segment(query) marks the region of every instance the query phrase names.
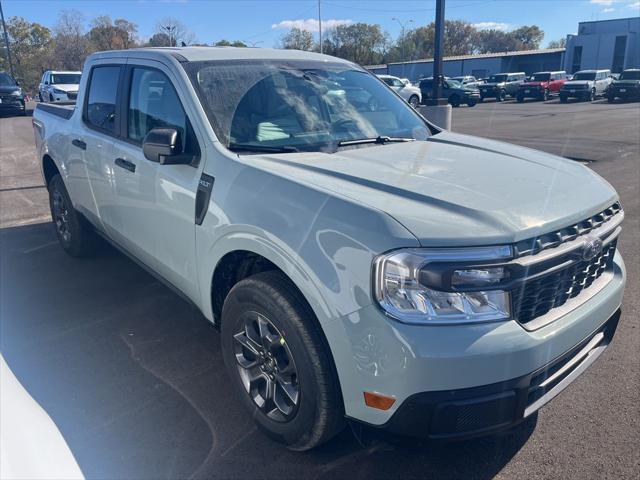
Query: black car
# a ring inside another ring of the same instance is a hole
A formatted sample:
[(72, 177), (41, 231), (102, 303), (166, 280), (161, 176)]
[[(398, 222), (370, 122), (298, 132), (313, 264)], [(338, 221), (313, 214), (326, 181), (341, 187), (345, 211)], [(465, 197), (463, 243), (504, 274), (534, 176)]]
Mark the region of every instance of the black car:
[(608, 88), (607, 93), (607, 98), (609, 103), (614, 102), (616, 98), (625, 99), (640, 99), (640, 69), (627, 69), (621, 73), (619, 78), (613, 81)]
[[(477, 88), (473, 86), (464, 86), (459, 82), (447, 78), (443, 82), (441, 94), (443, 98), (448, 98), (448, 103), (455, 107), (457, 107), (464, 103), (471, 107), (475, 106), (481, 97)], [(433, 96), (433, 77), (420, 80), (419, 85), (421, 92), (422, 102), (424, 103)]]
[(21, 113), (23, 116), (26, 112), (25, 103), (25, 96), (17, 81), (12, 76), (5, 72), (0, 72), (0, 111), (11, 111)]
[(518, 93), (520, 85), (526, 81), (526, 74), (523, 72), (519, 72), (515, 73), (501, 73), (492, 75), (488, 78), (487, 82), (479, 86), (480, 92), (480, 101), (482, 101), (486, 98), (494, 98), (498, 101), (504, 101), (508, 96), (514, 98)]

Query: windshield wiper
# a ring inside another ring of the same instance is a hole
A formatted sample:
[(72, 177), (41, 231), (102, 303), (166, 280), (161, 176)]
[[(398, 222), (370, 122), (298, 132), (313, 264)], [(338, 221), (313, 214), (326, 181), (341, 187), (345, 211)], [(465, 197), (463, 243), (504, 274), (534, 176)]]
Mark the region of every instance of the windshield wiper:
[(411, 142), (416, 140), (414, 138), (406, 137), (399, 137), (380, 136), (376, 137), (364, 138), (359, 139), (349, 140), (343, 140), (337, 143), (339, 147), (346, 146), (365, 144), (378, 144), (382, 145), (387, 143), (404, 142)]
[(251, 151), (258, 152), (281, 153), (291, 153), (300, 151), (296, 147), (290, 146), (274, 146), (260, 145), (248, 144), (230, 143), (227, 149), (234, 151)]

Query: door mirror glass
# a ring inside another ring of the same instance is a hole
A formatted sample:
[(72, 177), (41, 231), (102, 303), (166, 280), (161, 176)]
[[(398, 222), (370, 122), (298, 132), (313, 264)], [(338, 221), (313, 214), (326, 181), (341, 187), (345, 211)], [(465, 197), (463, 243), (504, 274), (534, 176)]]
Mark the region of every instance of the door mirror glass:
[(189, 163), (180, 161), (180, 157), (187, 157), (182, 155), (182, 147), (178, 130), (170, 128), (154, 128), (147, 133), (143, 140), (142, 146), (144, 155), (148, 160), (162, 164), (183, 163)]

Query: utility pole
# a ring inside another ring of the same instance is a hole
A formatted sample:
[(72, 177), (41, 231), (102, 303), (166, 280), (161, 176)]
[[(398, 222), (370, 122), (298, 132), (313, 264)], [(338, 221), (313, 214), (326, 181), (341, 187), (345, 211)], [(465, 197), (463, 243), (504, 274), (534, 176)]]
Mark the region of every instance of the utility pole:
[(397, 18), (393, 17), (392, 20), (397, 22), (401, 27), (401, 52), (403, 65), (402, 69), (402, 73), (403, 77), (406, 77), (405, 69), (406, 65), (405, 48), (405, 28), (407, 24), (414, 22), (410, 19), (404, 22)]
[(451, 105), (448, 105), (447, 99), (441, 98), (443, 79), (443, 49), (445, 20), (444, 16), (445, 12), (445, 0), (436, 0), (435, 38), (433, 70), (432, 98), (427, 101), (424, 110), (424, 115), (431, 121), (440, 127), (447, 130), (451, 130)]
[(436, 0), (435, 38), (433, 73), (433, 99), (438, 101), (441, 97), (442, 87), (442, 59), (444, 35), (444, 22), (445, 0)]
[(6, 27), (1, 0), (0, 3), (0, 15), (2, 23), (4, 35), (4, 39), (7, 53), (7, 58), (11, 75), (15, 80), (15, 75), (13, 65), (10, 48)]
[(319, 42), (320, 52), (322, 55), (323, 51), (322, 28), (321, 5), (321, 0), (318, 0), (318, 12), (319, 32)]

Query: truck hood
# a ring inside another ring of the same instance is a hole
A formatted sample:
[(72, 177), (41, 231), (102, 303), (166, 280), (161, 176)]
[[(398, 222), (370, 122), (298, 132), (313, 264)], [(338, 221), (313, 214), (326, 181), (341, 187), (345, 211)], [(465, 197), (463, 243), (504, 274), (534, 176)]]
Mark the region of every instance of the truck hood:
[(54, 88), (61, 90), (65, 92), (76, 92), (80, 89), (78, 84), (53, 84), (55, 85), (50, 85)]
[(448, 132), (442, 132), (425, 141), (391, 144), (327, 153), (302, 153), (242, 156), (246, 162), (304, 184), (340, 195), (387, 213), (403, 225), (425, 246), (478, 245), (512, 243), (573, 224), (601, 211), (616, 201), (618, 195), (609, 184), (584, 165), (553, 155), (496, 141)]
[(576, 80), (574, 81), (568, 81), (563, 84), (563, 86), (568, 87), (586, 87), (590, 86), (593, 81), (583, 80)]
[(21, 87), (13, 85), (11, 86), (0, 86), (0, 93), (4, 94), (8, 94), (12, 93), (16, 91), (20, 91), (21, 89)]

